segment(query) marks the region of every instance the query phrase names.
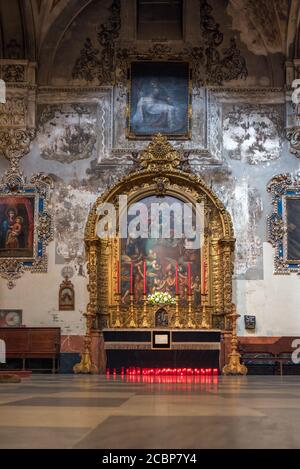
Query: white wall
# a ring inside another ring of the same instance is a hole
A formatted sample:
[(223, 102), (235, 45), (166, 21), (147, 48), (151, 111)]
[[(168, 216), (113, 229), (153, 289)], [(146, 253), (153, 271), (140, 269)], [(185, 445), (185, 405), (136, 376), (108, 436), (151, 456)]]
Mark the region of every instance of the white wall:
[[(273, 275), (274, 257), (274, 248), (268, 243), (263, 243), (263, 262), (264, 276), (263, 280), (237, 280), (235, 283), (235, 300), (237, 303), (238, 311), (241, 316), (238, 322), (238, 329), (239, 335), (276, 336), (300, 336), (300, 276), (295, 274), (287, 275)], [(256, 330), (253, 332), (244, 330), (244, 314), (256, 315)]]
[(54, 263), (55, 251), (55, 243), (51, 242), (48, 248), (49, 258), (48, 274), (35, 274), (28, 272), (16, 281), (16, 285), (13, 289), (9, 290), (5, 279), (0, 278), (0, 305), (1, 309), (23, 309), (23, 324), (27, 326), (44, 326), (61, 327), (61, 333), (65, 335), (83, 335), (85, 330), (85, 321), (83, 315), (88, 299), (88, 293), (86, 288), (87, 278), (75, 275), (71, 280), (75, 288), (75, 311), (58, 311), (58, 298), (59, 286), (63, 279), (61, 275), (61, 270), (63, 266)]

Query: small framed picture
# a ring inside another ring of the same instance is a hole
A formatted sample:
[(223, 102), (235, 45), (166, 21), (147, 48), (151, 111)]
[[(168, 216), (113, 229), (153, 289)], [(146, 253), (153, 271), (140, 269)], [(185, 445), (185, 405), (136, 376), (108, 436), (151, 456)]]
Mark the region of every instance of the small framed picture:
[(249, 330), (254, 330), (256, 326), (256, 316), (246, 315), (244, 317), (245, 324), (245, 328)]
[(0, 312), (0, 327), (21, 327), (22, 325), (22, 310), (18, 309), (1, 309)]
[(170, 349), (171, 345), (171, 340), (170, 331), (152, 331), (152, 348), (155, 349)]
[(75, 307), (75, 294), (74, 287), (71, 281), (67, 278), (65, 278), (65, 279), (61, 284), (59, 288), (59, 310), (62, 311), (74, 311)]

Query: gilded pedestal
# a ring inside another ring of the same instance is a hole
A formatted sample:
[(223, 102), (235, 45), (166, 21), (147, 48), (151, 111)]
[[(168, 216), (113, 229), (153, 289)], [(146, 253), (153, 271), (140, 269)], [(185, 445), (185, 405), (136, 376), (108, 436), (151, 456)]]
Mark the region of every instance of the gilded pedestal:
[(229, 316), (232, 321), (232, 330), (231, 347), (231, 351), (229, 355), (229, 362), (223, 368), (223, 374), (228, 375), (247, 375), (247, 367), (240, 362), (241, 357), (237, 350), (238, 343), (237, 334), (237, 320), (240, 316), (236, 311), (236, 306), (232, 304), (232, 312)]

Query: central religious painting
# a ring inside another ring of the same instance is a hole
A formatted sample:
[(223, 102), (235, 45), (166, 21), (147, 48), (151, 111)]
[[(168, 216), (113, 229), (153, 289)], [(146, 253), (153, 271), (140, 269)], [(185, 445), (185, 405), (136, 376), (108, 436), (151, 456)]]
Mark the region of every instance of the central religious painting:
[(129, 110), (127, 132), (129, 138), (143, 139), (142, 138), (150, 139), (154, 134), (160, 133), (174, 139), (190, 139), (191, 92), (190, 73), (189, 64), (184, 62), (134, 62), (129, 69)]
[[(182, 301), (186, 303), (189, 293), (193, 295), (193, 302), (195, 306), (200, 304), (200, 260), (201, 256), (200, 243), (188, 239), (184, 235), (184, 222), (183, 218), (184, 208), (184, 202), (176, 197), (169, 195), (162, 197), (152, 195), (139, 200), (147, 209), (148, 216), (146, 222), (148, 227), (147, 236), (135, 238), (129, 236), (121, 241), (121, 304), (129, 303), (130, 299), (131, 287), (136, 302), (143, 302), (143, 294), (153, 294), (157, 292), (168, 293), (173, 297), (178, 293)], [(164, 207), (168, 209), (164, 218), (163, 211), (159, 211), (157, 229), (154, 237), (151, 231), (151, 222), (153, 222), (153, 207)], [(127, 215), (128, 227), (136, 215)], [(195, 219), (192, 224), (195, 225)]]

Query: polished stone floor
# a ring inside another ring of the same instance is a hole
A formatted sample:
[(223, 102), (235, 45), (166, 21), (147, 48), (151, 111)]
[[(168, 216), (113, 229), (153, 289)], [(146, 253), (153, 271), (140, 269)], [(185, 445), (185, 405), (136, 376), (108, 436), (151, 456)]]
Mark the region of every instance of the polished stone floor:
[(17, 384), (0, 384), (0, 448), (165, 448), (300, 448), (300, 376), (226, 377), (205, 377), (196, 381), (192, 378), (162, 378), (160, 382), (152, 382), (154, 378), (147, 377), (138, 382), (130, 378), (111, 377), (60, 375), (35, 375)]

